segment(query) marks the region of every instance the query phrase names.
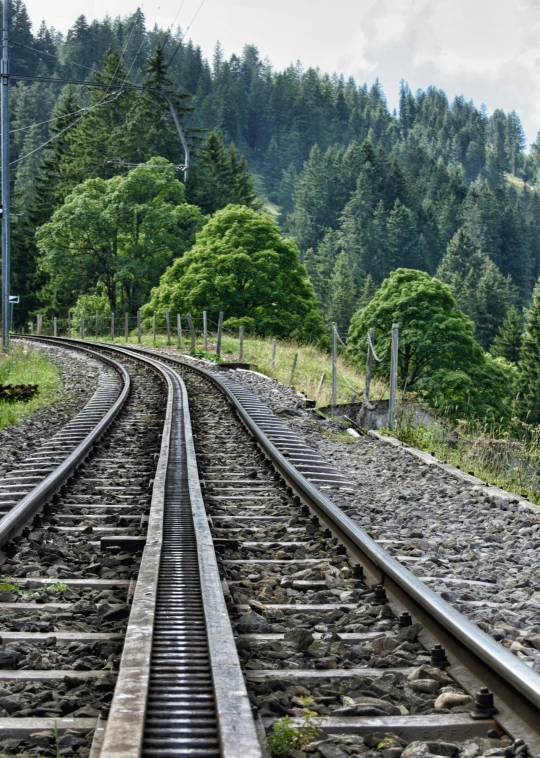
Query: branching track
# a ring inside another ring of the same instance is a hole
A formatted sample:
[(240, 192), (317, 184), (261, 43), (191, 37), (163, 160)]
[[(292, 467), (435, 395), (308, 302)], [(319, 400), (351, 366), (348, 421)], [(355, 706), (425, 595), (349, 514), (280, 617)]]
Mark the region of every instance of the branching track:
[[(92, 756), (218, 756), (248, 758), (264, 755), (261, 736), (280, 716), (289, 715), (301, 727), (306, 705), (321, 717), (320, 756), (362, 755), (368, 746), (396, 758), (407, 741), (424, 740), (437, 755), (436, 740), (452, 743), (480, 736), (485, 748), (510, 756), (540, 751), (540, 678), (495, 641), (468, 622), (380, 548), (322, 493), (351, 485), (227, 373), (203, 370), (194, 364), (151, 352), (95, 343), (90, 352), (107, 363), (115, 378), (105, 437), (94, 439), (60, 481), (4, 501), (13, 508), (0, 522), (0, 540), (8, 557), (3, 574), (35, 591), (33, 602), (0, 602), (3, 626), (20, 630), (2, 634), (8, 661), (11, 639), (56, 653), (42, 656), (47, 668), (12, 659), (11, 669), (0, 671), (0, 677), (16, 696), (19, 681), (31, 682), (36, 693), (21, 692), (25, 707), (0, 720), (0, 733), (11, 738), (14, 755), (56, 721), (63, 740), (83, 746), (93, 733)], [(60, 579), (77, 598), (77, 603), (50, 603), (45, 586)], [(88, 351), (90, 343), (55, 339), (55, 343)], [(37, 609), (61, 615), (39, 626)], [(482, 686), (495, 693), (495, 714), (488, 695), (472, 700)], [(76, 607), (87, 609), (82, 632)], [(122, 657), (118, 666), (119, 639), (125, 634)]]

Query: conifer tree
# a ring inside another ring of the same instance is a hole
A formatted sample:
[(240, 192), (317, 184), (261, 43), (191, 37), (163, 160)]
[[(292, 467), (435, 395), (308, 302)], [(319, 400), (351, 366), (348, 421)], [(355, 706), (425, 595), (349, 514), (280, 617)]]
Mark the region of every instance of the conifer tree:
[(437, 278), (450, 285), (459, 308), (465, 312), (475, 322), (475, 337), (485, 349), (488, 349), (502, 324), (509, 307), (514, 303), (517, 297), (517, 291), (510, 278), (503, 276), (493, 261), (483, 254), (462, 227), (454, 236), (437, 270)]
[(76, 99), (73, 86), (69, 85), (64, 89), (53, 114), (54, 121), (51, 126), (51, 132), (55, 138), (46, 149), (42, 159), (40, 175), (37, 181), (35, 191), (35, 200), (30, 210), (30, 217), (33, 224), (38, 226), (47, 221), (74, 186), (66, 168), (69, 160), (74, 133), (71, 126), (81, 109), (80, 105)]
[(208, 137), (197, 156), (197, 163), (192, 172), (189, 187), (189, 198), (202, 209), (204, 213), (211, 214), (231, 203), (255, 208), (259, 207), (251, 176), (248, 169), (246, 160), (238, 154), (236, 148), (232, 145), (227, 149), (218, 133), (213, 131)]
[(123, 143), (126, 122), (133, 100), (133, 92), (122, 88), (126, 75), (119, 53), (109, 48), (106, 53), (101, 71), (94, 73), (96, 83), (109, 85), (105, 88), (90, 88), (90, 102), (88, 110), (82, 114), (80, 122), (73, 128), (70, 151), (64, 156), (62, 169), (73, 186), (91, 177), (109, 178), (114, 175), (125, 172), (122, 166), (122, 159), (126, 158)]
[(348, 257), (344, 252), (341, 252), (336, 261), (330, 282), (329, 289), (329, 305), (327, 315), (328, 322), (335, 322), (339, 334), (344, 340), (348, 332), (350, 321), (355, 311), (356, 297), (355, 286)]
[(529, 423), (540, 424), (540, 279), (534, 288), (531, 306), (527, 311), (519, 362), (520, 377), (519, 384), (519, 406), (521, 417)]
[(377, 287), (374, 280), (369, 272), (364, 280), (360, 295), (357, 305), (356, 310), (360, 310), (366, 307), (371, 301), (377, 290)]
[(143, 84), (149, 90), (132, 99), (133, 105), (126, 119), (122, 149), (126, 159), (136, 163), (144, 163), (154, 156), (164, 157), (174, 164), (182, 164), (184, 160), (184, 151), (167, 102), (158, 92), (162, 92), (170, 98), (182, 123), (190, 109), (185, 103), (189, 95), (185, 93), (178, 93), (172, 80), (169, 75), (162, 43), (158, 42), (154, 53), (148, 60), (144, 70), (146, 75)]
[(496, 336), (490, 350), (491, 354), (495, 357), (502, 357), (511, 362), (517, 364), (519, 360), (523, 335), (523, 316), (513, 304), (509, 309), (497, 335)]

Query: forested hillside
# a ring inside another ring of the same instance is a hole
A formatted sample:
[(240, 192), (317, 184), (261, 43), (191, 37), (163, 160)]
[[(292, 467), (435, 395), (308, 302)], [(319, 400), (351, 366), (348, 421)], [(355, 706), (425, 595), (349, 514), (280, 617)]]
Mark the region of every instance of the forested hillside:
[[(204, 59), (198, 46), (181, 42), (182, 30), (147, 29), (140, 9), (129, 17), (89, 22), (81, 16), (65, 36), (39, 22), (32, 25), (22, 0), (15, 0), (12, 37), (13, 74), (98, 81), (110, 85), (104, 90), (42, 82), (20, 82), (13, 88), (12, 109), (13, 188), (15, 205), (13, 287), (23, 298), (19, 318), (39, 309), (68, 310), (79, 296), (94, 292), (98, 282), (86, 273), (77, 280), (51, 275), (51, 267), (35, 245), (35, 230), (48, 221), (76, 186), (90, 178), (125, 176), (128, 164), (144, 163), (157, 155), (179, 165), (184, 157), (165, 102), (159, 96), (125, 89), (126, 80), (161, 89), (173, 97), (189, 136), (196, 164), (186, 188), (185, 201), (211, 214), (231, 202), (258, 208), (248, 164), (257, 186), (279, 207), (281, 228), (295, 238), (313, 284), (326, 322), (335, 320), (344, 334), (359, 303), (366, 302), (389, 273), (399, 267), (422, 269), (451, 285), (458, 304), (476, 323), (475, 338), (488, 349), (512, 306), (519, 312), (529, 301), (540, 272), (540, 200), (535, 188), (540, 165), (540, 144), (527, 153), (518, 114), (496, 110), (492, 115), (459, 97), (450, 103), (443, 92), (434, 88), (412, 94), (406, 84), (401, 85), (399, 111), (391, 114), (379, 83), (371, 87), (300, 65), (276, 72), (252, 45), (226, 59), (218, 42), (211, 62)], [(136, 297), (128, 297), (129, 287), (119, 287), (118, 307), (135, 309), (148, 299), (152, 278)], [(128, 276), (143, 276), (134, 265)], [(164, 266), (175, 258), (173, 249)]]

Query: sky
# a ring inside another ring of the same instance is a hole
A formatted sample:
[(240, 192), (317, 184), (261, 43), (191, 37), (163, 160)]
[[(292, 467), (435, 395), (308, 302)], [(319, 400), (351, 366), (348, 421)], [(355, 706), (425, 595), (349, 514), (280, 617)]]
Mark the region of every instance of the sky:
[[(216, 40), (220, 40), (227, 56), (235, 52), (240, 53), (244, 44), (256, 44), (263, 58), (268, 57), (276, 70), (300, 60), (305, 67), (314, 66), (326, 72), (353, 76), (357, 82), (371, 84), (379, 77), (391, 109), (397, 106), (399, 83), (403, 78), (414, 91), (433, 85), (444, 90), (450, 98), (461, 94), (479, 106), (484, 103), (490, 113), (496, 108), (517, 112), (523, 123), (528, 143), (534, 142), (540, 123), (540, 0), (202, 0), (172, 0), (145, 0), (139, 4), (149, 24), (191, 26), (187, 34), (210, 59)], [(24, 0), (35, 28), (44, 17), (49, 25), (64, 33), (78, 16), (84, 13), (88, 19), (129, 14), (137, 8), (136, 0)]]

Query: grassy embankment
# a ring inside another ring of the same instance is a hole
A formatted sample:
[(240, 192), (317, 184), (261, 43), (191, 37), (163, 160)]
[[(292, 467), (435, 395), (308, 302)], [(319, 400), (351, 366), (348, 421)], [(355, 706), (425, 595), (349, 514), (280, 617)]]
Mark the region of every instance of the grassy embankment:
[(522, 424), (514, 420), (505, 426), (490, 424), (480, 420), (469, 420), (454, 424), (447, 422), (435, 423), (429, 426), (412, 427), (406, 417), (392, 434), (407, 444), (432, 454), (441, 460), (472, 474), (486, 482), (522, 496), (540, 505), (540, 429)]
[[(254, 369), (287, 385), (289, 384), (294, 355), (298, 353), (297, 362), (292, 385), (309, 398), (314, 399), (323, 371), (325, 376), (322, 388), (317, 398), (317, 407), (331, 404), (331, 385), (332, 367), (330, 354), (313, 345), (298, 343), (286, 340), (277, 342), (274, 371), (271, 366), (272, 339), (245, 337), (242, 361), (251, 364)], [(349, 402), (355, 392), (361, 402), (365, 378), (364, 374), (339, 355), (338, 360), (337, 403)], [(221, 355), (222, 361), (239, 361), (239, 341), (238, 336), (223, 334)], [(388, 397), (388, 388), (386, 384), (376, 379), (371, 384), (371, 400), (376, 400)], [(189, 334), (184, 331), (183, 345), (181, 349), (177, 348), (175, 336), (172, 336), (170, 347), (179, 353), (189, 355), (190, 349)], [(206, 358), (215, 358), (216, 334), (208, 336)], [(159, 348), (167, 347), (167, 340), (165, 334), (157, 334), (155, 346)], [(197, 354), (205, 358), (203, 339), (199, 335), (196, 342)], [(154, 342), (152, 334), (142, 334), (142, 342), (143, 346), (153, 346)], [(136, 343), (136, 333), (131, 331), (129, 339), (130, 345)], [(116, 337), (117, 344), (125, 344), (125, 338)]]
[(27, 402), (0, 402), (0, 429), (12, 424), (18, 423), (22, 418), (31, 414), (38, 409), (50, 404), (55, 398), (59, 382), (59, 375), (57, 367), (52, 363), (39, 351), (26, 346), (22, 347), (14, 346), (8, 355), (0, 353), (0, 384), (39, 384), (39, 392)]

